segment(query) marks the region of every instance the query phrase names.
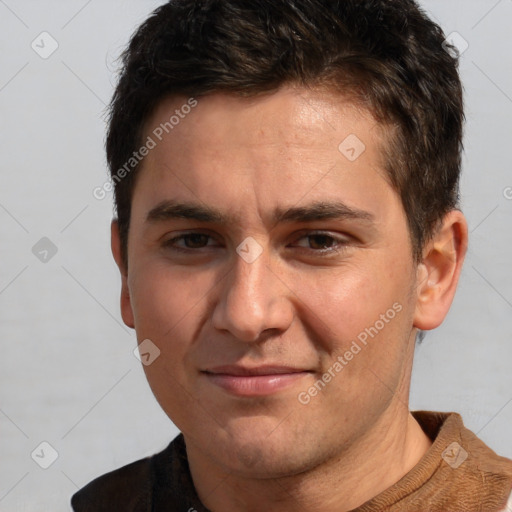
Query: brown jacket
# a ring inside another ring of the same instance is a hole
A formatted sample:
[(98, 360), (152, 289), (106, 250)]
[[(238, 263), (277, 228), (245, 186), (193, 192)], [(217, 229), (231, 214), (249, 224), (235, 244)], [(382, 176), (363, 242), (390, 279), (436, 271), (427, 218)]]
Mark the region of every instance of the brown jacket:
[[(352, 512), (512, 512), (512, 500), (507, 508), (507, 501), (512, 491), (512, 460), (500, 457), (465, 427), (459, 414), (421, 411), (414, 411), (413, 415), (434, 443), (414, 468), (401, 479), (386, 490)], [(190, 511), (209, 512), (198, 499), (189, 470), (183, 435), (180, 434), (160, 453), (133, 463), (95, 479), (72, 497), (72, 504), (74, 512), (185, 512)]]

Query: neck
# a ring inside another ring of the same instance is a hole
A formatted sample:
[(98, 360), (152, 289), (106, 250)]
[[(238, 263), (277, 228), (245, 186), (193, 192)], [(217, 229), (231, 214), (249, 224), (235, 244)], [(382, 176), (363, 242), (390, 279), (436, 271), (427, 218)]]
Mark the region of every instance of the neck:
[(193, 481), (202, 503), (213, 512), (234, 512), (241, 509), (250, 512), (265, 510), (271, 512), (290, 512), (298, 510), (332, 512), (348, 512), (368, 501), (398, 481), (416, 465), (430, 447), (432, 443), (402, 402), (398, 402), (363, 436), (356, 443), (341, 454), (335, 453), (330, 459), (306, 472), (274, 479), (253, 479), (239, 476), (222, 469), (204, 456), (191, 445), (186, 447)]

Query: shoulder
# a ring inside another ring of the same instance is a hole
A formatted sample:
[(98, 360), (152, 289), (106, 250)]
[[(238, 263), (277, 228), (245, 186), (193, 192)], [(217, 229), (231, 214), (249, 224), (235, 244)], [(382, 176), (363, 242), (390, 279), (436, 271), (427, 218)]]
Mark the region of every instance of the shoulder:
[(430, 469), (424, 474), (429, 478), (424, 484), (424, 489), (431, 487), (432, 499), (441, 500), (441, 504), (450, 503), (459, 510), (484, 510), (493, 511), (502, 510), (512, 491), (512, 460), (497, 454), (474, 433), (464, 426), (461, 416), (456, 413), (444, 413), (424, 411), (415, 411), (413, 415), (433, 442), (431, 447), (420, 464)]
[(173, 447), (174, 440), (162, 451), (152, 456), (141, 459), (98, 477), (74, 494), (71, 500), (72, 509), (76, 512), (108, 512), (141, 512), (150, 510), (152, 497), (152, 490), (155, 478), (154, 469), (155, 461), (169, 454)]

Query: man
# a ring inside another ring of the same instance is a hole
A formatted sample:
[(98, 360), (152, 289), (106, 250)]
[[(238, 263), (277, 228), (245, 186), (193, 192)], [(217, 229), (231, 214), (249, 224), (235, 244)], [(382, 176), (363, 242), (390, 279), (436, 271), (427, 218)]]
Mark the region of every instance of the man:
[(112, 224), (112, 250), (122, 276), (121, 309), (124, 322), (136, 330), (146, 374), (157, 401), (182, 433), (162, 452), (95, 479), (71, 499), (75, 511), (359, 511), (505, 511), (512, 488), (512, 461), (498, 456), (463, 425), (458, 413), (410, 412), (408, 399), (415, 341), (419, 332), (439, 327), (452, 304), (467, 246), (467, 222), (457, 207), (463, 115), (461, 87), (455, 57), (443, 48), (444, 34), (411, 0), (336, 1), (332, 0), (174, 0), (162, 6), (138, 29), (125, 53), (123, 71), (112, 102), (106, 153), (115, 189), (117, 217)]

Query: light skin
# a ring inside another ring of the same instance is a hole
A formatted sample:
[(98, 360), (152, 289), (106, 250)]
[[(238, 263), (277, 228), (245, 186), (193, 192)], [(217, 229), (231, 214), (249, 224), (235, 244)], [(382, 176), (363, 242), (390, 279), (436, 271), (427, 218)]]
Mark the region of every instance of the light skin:
[[(158, 358), (144, 369), (155, 396), (166, 413), (184, 434), (192, 479), (202, 503), (213, 512), (306, 511), (342, 512), (354, 509), (397, 482), (420, 460), (432, 443), (409, 412), (408, 399), (416, 330), (430, 330), (441, 324), (453, 300), (467, 245), (467, 223), (459, 211), (448, 212), (434, 238), (426, 244), (420, 264), (413, 258), (406, 218), (399, 196), (388, 183), (381, 158), (387, 134), (366, 110), (335, 94), (321, 90), (283, 87), (278, 92), (250, 99), (216, 93), (199, 99), (197, 107), (146, 156), (134, 189), (128, 244), (128, 269), (122, 262), (117, 222), (112, 223), (112, 250), (122, 275), (121, 312), (125, 323), (136, 330), (138, 341), (149, 339), (162, 351)], [(309, 390), (350, 347), (353, 341), (397, 304), (402, 308), (373, 338), (305, 405), (298, 400), (299, 393)], [(236, 365), (252, 369), (268, 365), (290, 368), (279, 388), (268, 390), (269, 377), (211, 377), (221, 365)], [(147, 123), (144, 139), (188, 99), (175, 97), (162, 101)], [(367, 148), (355, 161), (350, 161), (337, 148), (349, 134), (355, 134)], [(249, 236), (256, 241), (262, 253), (250, 263), (235, 250)], [(226, 379), (235, 387), (225, 388)]]

